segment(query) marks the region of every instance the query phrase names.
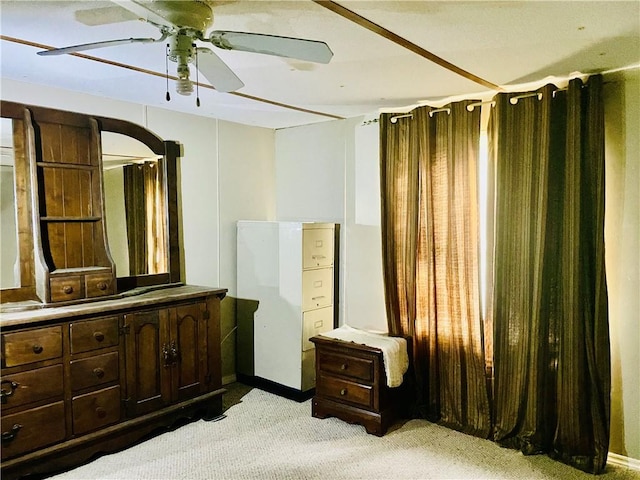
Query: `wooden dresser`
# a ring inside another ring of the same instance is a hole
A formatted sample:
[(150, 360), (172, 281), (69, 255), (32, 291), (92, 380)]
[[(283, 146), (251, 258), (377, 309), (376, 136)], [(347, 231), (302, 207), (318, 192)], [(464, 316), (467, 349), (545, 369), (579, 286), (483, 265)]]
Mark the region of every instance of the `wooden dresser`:
[[(3, 479), (49, 474), (86, 462), (95, 455), (124, 448), (151, 433), (197, 415), (212, 418), (222, 414), (222, 392), (220, 338), (220, 303), (227, 289), (186, 286), (181, 281), (179, 228), (178, 169), (181, 146), (177, 142), (164, 140), (144, 128), (126, 121), (1, 101), (3, 124), (11, 123), (13, 145), (2, 154), (12, 155), (11, 181), (15, 195), (2, 209), (16, 214), (3, 216), (3, 251), (17, 251), (12, 261), (0, 264), (2, 285), (0, 313), (1, 386), (1, 472)], [(137, 163), (118, 175), (123, 188), (105, 192), (105, 159), (112, 158), (101, 151), (109, 136), (129, 149), (133, 143), (155, 174), (143, 177), (135, 173), (142, 167)], [(6, 234), (4, 221), (15, 221), (10, 234)], [(108, 223), (116, 230), (109, 243)], [(106, 195), (115, 202), (106, 207)]]
[(336, 417), (350, 423), (362, 424), (368, 433), (380, 436), (384, 435), (389, 427), (397, 420), (405, 416), (408, 395), (405, 386), (394, 388), (387, 387), (382, 350), (365, 345), (319, 336), (311, 338), (316, 348), (316, 389), (312, 405), (312, 415), (317, 418)]
[(114, 451), (130, 444), (156, 429), (169, 426), (179, 418), (197, 415), (213, 418), (222, 413), (222, 393), (219, 320), (220, 302), (226, 291), (190, 286), (176, 286), (86, 304), (18, 312), (5, 311), (2, 316), (2, 377), (1, 384), (2, 478), (13, 478), (28, 474), (51, 472), (84, 462), (97, 453)]

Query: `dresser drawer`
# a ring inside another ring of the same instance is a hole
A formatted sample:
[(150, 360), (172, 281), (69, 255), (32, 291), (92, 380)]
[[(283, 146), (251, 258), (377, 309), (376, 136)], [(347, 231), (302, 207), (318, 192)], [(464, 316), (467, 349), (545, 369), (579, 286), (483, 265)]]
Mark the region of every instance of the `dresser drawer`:
[(87, 274), (85, 277), (85, 291), (88, 298), (115, 294), (114, 286), (115, 286), (113, 275), (110, 273), (101, 273), (99, 274)]
[(78, 353), (117, 345), (119, 340), (118, 321), (118, 317), (108, 317), (99, 319), (86, 321), (76, 322), (70, 324), (70, 333), (71, 353)]
[(63, 396), (63, 369), (61, 364), (51, 366), (9, 375), (3, 375), (1, 382), (2, 400), (2, 407), (3, 409), (16, 407), (43, 400), (59, 397)]
[(302, 309), (305, 311), (325, 307), (332, 305), (333, 299), (333, 268), (323, 268), (323, 269), (303, 271), (302, 276)]
[(370, 382), (374, 382), (375, 363), (374, 359), (343, 355), (324, 350), (318, 351), (318, 365), (320, 370), (324, 372), (350, 377), (359, 381)]
[(342, 403), (346, 402), (366, 408), (373, 408), (374, 404), (374, 387), (369, 385), (365, 385), (357, 383), (344, 379), (327, 375), (320, 373), (320, 377), (316, 381), (316, 395), (323, 396), (336, 400)]
[(62, 353), (62, 326), (52, 327), (42, 328), (19, 332), (2, 334), (3, 367), (10, 367), (61, 357)]
[(64, 301), (80, 299), (84, 297), (82, 277), (81, 275), (67, 275), (69, 276), (52, 277), (49, 282), (50, 288), (51, 301), (54, 302)]
[(70, 362), (71, 372), (71, 386), (73, 390), (78, 390), (91, 387), (96, 386), (114, 381), (119, 378), (119, 371), (118, 352), (111, 352), (104, 354), (95, 356), (79, 360), (74, 360)]
[(101, 390), (72, 398), (73, 418), (73, 426), (74, 434), (79, 435), (116, 422), (120, 419), (120, 409), (121, 403), (119, 386), (114, 386)]
[(1, 421), (2, 441), (2, 460), (6, 459), (64, 440), (65, 436), (65, 426), (64, 405), (61, 401), (56, 403), (10, 415), (3, 416)]

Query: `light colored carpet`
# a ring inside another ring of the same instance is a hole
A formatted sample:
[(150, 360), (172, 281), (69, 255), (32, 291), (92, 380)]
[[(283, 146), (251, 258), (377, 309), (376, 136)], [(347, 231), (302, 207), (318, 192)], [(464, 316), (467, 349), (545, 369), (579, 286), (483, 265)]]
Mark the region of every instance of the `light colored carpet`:
[(608, 466), (606, 474), (595, 477), (554, 461), (544, 455), (524, 456), (518, 452), (502, 448), (490, 441), (478, 439), (422, 420), (412, 420), (394, 427), (383, 437), (368, 435), (361, 426), (348, 424), (333, 418), (322, 420), (311, 417), (311, 401), (299, 403), (254, 388), (243, 397), (241, 402), (226, 410), (227, 418), (216, 422), (196, 421), (115, 454), (103, 456), (86, 465), (51, 478), (56, 480), (71, 479), (146, 479), (196, 480), (223, 479), (276, 479), (280, 480), (321, 479), (542, 479), (608, 480), (640, 479), (640, 473), (619, 467)]

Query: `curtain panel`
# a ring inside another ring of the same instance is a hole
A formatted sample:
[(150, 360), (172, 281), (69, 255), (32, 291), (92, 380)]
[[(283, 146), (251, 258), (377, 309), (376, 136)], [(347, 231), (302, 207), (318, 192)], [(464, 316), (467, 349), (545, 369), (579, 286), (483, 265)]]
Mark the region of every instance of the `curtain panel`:
[(413, 368), (415, 375), (416, 415), (427, 418), (461, 431), (486, 438), (490, 432), (490, 411), (485, 374), (482, 319), (480, 308), (478, 251), (477, 164), (479, 149), (480, 109), (466, 110), (470, 100), (449, 105), (443, 109), (424, 107), (414, 110), (411, 118), (398, 119), (397, 123), (391, 123), (392, 114), (383, 114), (381, 118), (381, 167), (382, 225), (385, 292), (390, 334), (411, 336), (413, 341)]
[(493, 326), (495, 440), (503, 445), (520, 449), (525, 453), (548, 452), (551, 456), (585, 471), (599, 473), (604, 469), (608, 452), (609, 424), (610, 361), (607, 298), (604, 264), (604, 139), (601, 76), (593, 76), (586, 85), (577, 79), (571, 81), (566, 91), (559, 91), (551, 84), (512, 105), (515, 94), (497, 94), (489, 125), (490, 165), (493, 176), (494, 226), (493, 281), (490, 288)]
[[(544, 453), (587, 472), (600, 473), (605, 469), (609, 438), (610, 357), (606, 282), (604, 266), (604, 138), (601, 76), (592, 76), (587, 84), (572, 79), (565, 91), (549, 85), (531, 94), (498, 94), (489, 121), (489, 160), (487, 168), (487, 258), (479, 258), (477, 167), (479, 151), (480, 112), (477, 108), (467, 111), (470, 101), (453, 103), (444, 109), (420, 108), (393, 123), (391, 113), (380, 116), (381, 221), (384, 284), (389, 333), (413, 338), (413, 379), (416, 395), (415, 415), (521, 450), (525, 454)], [(479, 262), (486, 262), (486, 312), (481, 310)]]

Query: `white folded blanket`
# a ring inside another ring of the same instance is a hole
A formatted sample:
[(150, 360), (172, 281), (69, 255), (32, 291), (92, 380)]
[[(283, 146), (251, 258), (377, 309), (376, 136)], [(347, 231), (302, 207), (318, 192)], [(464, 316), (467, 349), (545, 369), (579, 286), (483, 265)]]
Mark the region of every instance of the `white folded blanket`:
[(388, 387), (396, 387), (402, 384), (404, 374), (407, 371), (409, 364), (406, 341), (404, 338), (396, 337), (391, 337), (386, 334), (367, 331), (354, 328), (347, 325), (344, 325), (336, 329), (320, 334), (323, 336), (356, 343), (378, 348), (382, 350), (387, 383)]

